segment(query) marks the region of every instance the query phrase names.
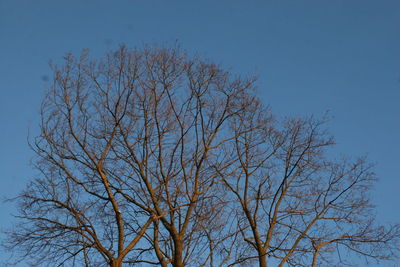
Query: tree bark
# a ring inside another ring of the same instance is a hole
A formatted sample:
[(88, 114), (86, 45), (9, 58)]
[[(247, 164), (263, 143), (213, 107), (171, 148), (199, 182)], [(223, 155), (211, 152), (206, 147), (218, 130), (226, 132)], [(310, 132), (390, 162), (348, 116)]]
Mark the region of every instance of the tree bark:
[(173, 266), (176, 267), (184, 267), (182, 255), (183, 255), (183, 243), (181, 239), (175, 239), (174, 242), (175, 248), (174, 255)]
[(124, 266), (122, 264), (122, 260), (120, 259), (113, 259), (110, 265), (112, 267), (120, 267)]
[(258, 258), (259, 260), (259, 266), (262, 267), (267, 267), (266, 254), (264, 251), (260, 251), (259, 254)]

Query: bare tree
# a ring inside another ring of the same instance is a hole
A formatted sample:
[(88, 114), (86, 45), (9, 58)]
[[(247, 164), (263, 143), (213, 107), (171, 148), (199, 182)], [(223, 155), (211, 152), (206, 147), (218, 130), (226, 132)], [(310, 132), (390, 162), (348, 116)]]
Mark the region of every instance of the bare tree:
[[(109, 54), (98, 62), (88, 59), (87, 51), (78, 58), (68, 55), (62, 67), (54, 67), (54, 83), (42, 104), (40, 134), (31, 145), (37, 156), (36, 166), (40, 174), (19, 197), (20, 209), (20, 224), (11, 232), (9, 247), (23, 247), (26, 257), (36, 256), (37, 263), (44, 261), (61, 265), (67, 262), (84, 262), (86, 266), (101, 265), (120, 266), (124, 263), (143, 263), (180, 266), (205, 261), (197, 255), (206, 249), (209, 239), (206, 234), (222, 226), (211, 221), (214, 216), (221, 216), (222, 208), (221, 195), (222, 191), (216, 180), (217, 175), (210, 163), (224, 161), (223, 151), (219, 148), (230, 138), (224, 133), (228, 119), (240, 111), (243, 105), (237, 105), (243, 97), (251, 92), (253, 81), (236, 78), (213, 64), (197, 59), (189, 59), (176, 48), (170, 49), (146, 48), (142, 50), (130, 50), (123, 47)], [(141, 246), (135, 248), (140, 239)]]
[(30, 144), (36, 155), (37, 176), (16, 199), (19, 204), (18, 224), (9, 232), (6, 246), (23, 259), (30, 258), (34, 264), (54, 266), (116, 266), (128, 265), (217, 266), (259, 264), (266, 267), (269, 257), (280, 261), (280, 265), (307, 266), (343, 260), (337, 257), (329, 258), (334, 252), (349, 250), (374, 259), (391, 258), (399, 228), (377, 228), (370, 217), (372, 206), (367, 196), (374, 176), (365, 160), (333, 162), (326, 159), (325, 150), (334, 143), (320, 130), (321, 124), (311, 119), (288, 120), (281, 125), (275, 122), (269, 110), (264, 108), (255, 94), (253, 78), (239, 78), (205, 60), (189, 57), (177, 48), (166, 49), (154, 47), (129, 50), (123, 46), (97, 61), (90, 59), (86, 51), (78, 59), (68, 54), (62, 67), (53, 66), (55, 80), (42, 103), (40, 135)]
[(328, 160), (327, 149), (334, 145), (333, 139), (322, 130), (323, 121), (318, 121), (311, 118), (299, 119), (288, 119), (280, 124), (274, 121), (270, 112), (257, 105), (236, 117), (231, 124), (232, 131), (239, 133), (245, 129), (250, 130), (242, 134), (236, 134), (230, 150), (238, 160), (227, 169), (220, 173), (223, 182), (232, 193), (232, 198), (243, 218), (240, 229), (243, 237), (253, 252), (238, 258), (235, 263), (243, 262), (256, 258), (262, 267), (267, 266), (268, 258), (274, 264), (281, 266), (316, 266), (322, 264), (342, 266), (351, 264), (351, 260), (340, 256), (344, 253), (353, 252), (368, 259), (382, 260), (393, 259), (398, 251), (399, 225), (385, 227), (375, 225), (373, 207), (369, 195), (370, 189), (376, 179), (371, 166), (363, 157), (354, 161), (348, 158), (337, 160)]

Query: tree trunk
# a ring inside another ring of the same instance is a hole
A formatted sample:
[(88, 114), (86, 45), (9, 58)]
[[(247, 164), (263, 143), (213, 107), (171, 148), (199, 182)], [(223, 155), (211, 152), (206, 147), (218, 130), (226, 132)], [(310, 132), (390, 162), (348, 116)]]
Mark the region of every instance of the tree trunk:
[(182, 240), (176, 240), (175, 238), (174, 242), (175, 248), (174, 255), (173, 266), (176, 267), (184, 267), (182, 253), (183, 255), (183, 244)]
[(262, 267), (267, 267), (266, 254), (264, 252), (260, 252), (258, 257), (259, 259), (259, 266)]
[(122, 260), (120, 259), (113, 259), (110, 265), (110, 267), (120, 267), (124, 266), (122, 264)]

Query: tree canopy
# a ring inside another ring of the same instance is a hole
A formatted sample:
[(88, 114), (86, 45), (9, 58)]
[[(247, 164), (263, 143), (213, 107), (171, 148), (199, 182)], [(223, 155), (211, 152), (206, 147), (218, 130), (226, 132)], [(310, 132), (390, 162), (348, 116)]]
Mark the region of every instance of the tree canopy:
[(398, 251), (399, 225), (378, 225), (374, 217), (374, 207), (370, 197), (371, 189), (376, 180), (372, 165), (364, 158), (332, 158), (329, 152), (335, 142), (325, 129), (325, 121), (312, 118), (279, 118), (258, 98), (255, 78), (235, 75), (204, 59), (190, 56), (176, 47), (166, 48), (147, 46), (141, 49), (129, 49), (122, 46), (95, 61), (86, 50), (78, 58), (69, 53), (61, 66), (53, 66), (54, 82), (45, 96), (41, 109), (40, 133), (30, 144), (35, 154), (35, 167), (38, 173), (16, 199), (19, 209), (15, 226), (8, 231), (5, 246), (13, 251), (18, 259), (49, 266), (152, 266), (247, 266), (251, 265), (308, 266), (343, 266), (352, 264), (352, 254), (376, 261), (394, 259)]

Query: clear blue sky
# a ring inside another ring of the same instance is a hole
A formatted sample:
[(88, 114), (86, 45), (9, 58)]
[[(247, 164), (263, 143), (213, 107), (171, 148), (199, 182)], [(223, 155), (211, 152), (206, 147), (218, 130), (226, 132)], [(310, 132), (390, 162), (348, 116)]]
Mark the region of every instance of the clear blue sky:
[[(121, 43), (131, 46), (139, 46), (144, 43), (172, 44), (177, 40), (184, 49), (207, 57), (241, 74), (255, 73), (259, 75), (259, 89), (261, 97), (279, 116), (313, 114), (320, 117), (327, 109), (335, 119), (328, 125), (338, 141), (337, 152), (355, 156), (367, 154), (371, 161), (378, 163), (376, 170), (380, 180), (374, 193), (377, 205), (377, 213), (381, 222), (399, 222), (400, 184), (399, 170), (400, 164), (400, 0), (307, 0), (243, 1), (232, 0), (192, 1), (78, 0), (59, 1), (53, 0), (0, 0), (0, 197), (13, 197), (34, 174), (28, 162), (32, 155), (27, 144), (28, 128), (34, 137), (38, 129), (38, 112), (47, 77), (51, 77), (48, 61), (52, 59), (57, 63), (66, 52), (78, 53), (84, 48), (88, 48), (96, 55), (117, 47)], [(8, 204), (1, 203), (0, 228), (11, 226), (13, 207)], [(1, 252), (0, 260), (7, 255)]]

